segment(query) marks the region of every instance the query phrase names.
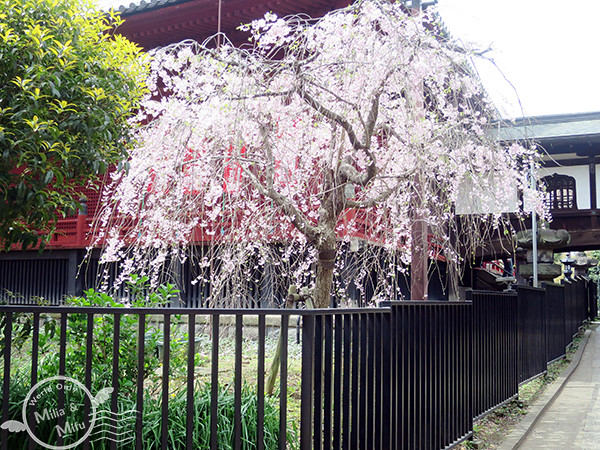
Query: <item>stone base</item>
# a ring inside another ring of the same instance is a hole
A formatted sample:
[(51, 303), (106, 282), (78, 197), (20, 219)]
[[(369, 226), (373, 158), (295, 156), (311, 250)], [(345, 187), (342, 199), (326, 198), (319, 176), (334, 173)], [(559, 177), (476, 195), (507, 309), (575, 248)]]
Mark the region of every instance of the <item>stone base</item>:
[[(551, 281), (555, 278), (559, 277), (562, 273), (562, 266), (557, 264), (550, 264), (542, 263), (538, 265), (538, 279), (542, 281)], [(533, 264), (521, 264), (518, 268), (520, 277), (527, 278), (533, 276)]]

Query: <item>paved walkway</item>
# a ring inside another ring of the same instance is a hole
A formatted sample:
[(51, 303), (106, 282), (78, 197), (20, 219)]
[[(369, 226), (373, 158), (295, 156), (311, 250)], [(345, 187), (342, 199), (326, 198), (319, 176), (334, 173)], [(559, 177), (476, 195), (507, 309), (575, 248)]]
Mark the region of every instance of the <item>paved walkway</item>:
[[(548, 402), (546, 408), (543, 404), (538, 406), (539, 412), (538, 416), (530, 419), (534, 426), (524, 430), (519, 439), (508, 439), (501, 448), (538, 449), (554, 449), (558, 450), (575, 449), (595, 450), (600, 449), (600, 330), (596, 324), (589, 333), (587, 344), (580, 355), (576, 355), (572, 364), (577, 362), (577, 357), (581, 356), (579, 363), (570, 374), (565, 374), (566, 378), (559, 381), (559, 385), (553, 388), (554, 394), (548, 391), (549, 398), (541, 398), (540, 403), (544, 401)], [(565, 382), (561, 386), (560, 381)]]

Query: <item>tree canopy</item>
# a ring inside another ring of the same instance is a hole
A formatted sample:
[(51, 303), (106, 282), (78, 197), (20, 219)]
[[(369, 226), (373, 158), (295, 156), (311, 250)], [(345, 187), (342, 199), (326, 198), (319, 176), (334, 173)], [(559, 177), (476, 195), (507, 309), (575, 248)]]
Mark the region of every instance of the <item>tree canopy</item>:
[[(479, 197), (489, 211), (488, 224), (497, 225), (502, 212), (517, 205), (516, 189), (527, 190), (527, 181), (520, 165), (534, 159), (535, 152), (515, 144), (506, 149), (488, 132), (496, 112), (470, 69), (472, 54), (442, 37), (434, 16), (410, 14), (402, 4), (383, 1), (362, 1), (317, 20), (297, 16), (282, 18), (269, 14), (245, 27), (251, 34), (251, 43), (238, 48), (227, 42), (215, 47), (216, 38), (200, 43), (185, 41), (153, 52), (149, 89), (139, 120), (148, 123), (134, 135), (140, 144), (131, 152), (131, 171), (117, 174), (110, 202), (103, 217), (99, 237), (106, 245), (103, 261), (123, 260), (124, 274), (140, 268), (139, 261), (146, 256), (150, 273), (194, 240), (209, 240), (220, 252), (219, 268), (210, 277), (213, 304), (232, 294), (232, 281), (237, 273), (242, 287), (257, 267), (284, 266), (290, 283), (308, 287), (318, 307), (328, 306), (331, 292), (344, 298), (350, 288), (361, 290), (368, 279), (377, 298), (398, 298), (400, 291), (398, 276), (409, 263), (414, 241), (411, 225), (420, 220), (436, 241), (436, 256), (452, 265), (461, 264), (460, 246), (478, 239), (461, 240), (462, 235), (481, 236), (481, 221), (456, 221), (455, 206), (461, 187), (469, 186), (471, 196)], [(212, 265), (215, 253), (198, 257), (199, 266)], [(338, 251), (345, 245), (357, 252), (353, 259)], [(508, 189), (492, 190), (499, 179)], [(129, 252), (122, 250), (134, 242)]]
[(26, 247), (44, 243), (50, 237), (58, 217), (74, 213), (80, 204), (76, 187), (86, 186), (111, 165), (126, 158), (127, 148), (131, 141), (127, 119), (142, 97), (145, 69), (137, 46), (121, 36), (113, 35), (120, 19), (112, 13), (100, 12), (87, 0), (4, 0), (0, 2), (0, 128), (0, 240), (5, 250), (16, 243)]

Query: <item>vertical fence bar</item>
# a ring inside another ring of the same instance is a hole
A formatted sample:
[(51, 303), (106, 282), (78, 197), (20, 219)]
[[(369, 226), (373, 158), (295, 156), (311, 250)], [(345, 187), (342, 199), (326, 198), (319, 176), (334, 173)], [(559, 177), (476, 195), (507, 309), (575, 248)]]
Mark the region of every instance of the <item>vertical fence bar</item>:
[(257, 346), (258, 346), (257, 379), (257, 450), (264, 450), (264, 410), (265, 388), (265, 346), (266, 320), (264, 315), (258, 315), (258, 339)]
[(313, 357), (313, 390), (314, 394), (313, 411), (313, 449), (318, 450), (322, 449), (323, 411), (323, 403), (322, 392), (323, 384), (322, 380), (323, 366), (323, 316), (319, 315), (314, 317), (314, 342), (313, 346), (314, 350)]
[(382, 433), (380, 445), (380, 448), (391, 448), (392, 444), (392, 429), (398, 425), (393, 414), (397, 407), (396, 388), (398, 382), (394, 364), (397, 349), (394, 340), (391, 335), (391, 316), (388, 310), (386, 313), (381, 315), (381, 333), (379, 345), (382, 353), (382, 362), (381, 366), (382, 370), (380, 378), (381, 388), (381, 407), (382, 411), (381, 416), (381, 429)]
[(211, 450), (218, 450), (218, 403), (219, 381), (218, 369), (220, 317), (218, 314), (212, 316), (212, 345), (211, 368), (211, 408), (210, 431), (210, 446)]
[(333, 349), (334, 344), (333, 339), (333, 316), (329, 315), (324, 317), (324, 365), (323, 380), (324, 384), (323, 395), (323, 409), (324, 413), (323, 424), (323, 435), (324, 449), (329, 450), (332, 444), (332, 413), (334, 409), (334, 404), (332, 400), (332, 373), (334, 368)]
[(236, 314), (236, 321), (235, 346), (235, 362), (234, 385), (234, 449), (238, 449), (241, 448), (241, 418), (242, 392), (242, 358), (243, 318), (242, 314)]
[[(372, 346), (374, 362), (373, 395), (374, 414), (373, 421), (373, 448), (381, 448), (382, 436), (383, 432), (382, 427), (384, 419), (382, 405), (382, 386), (383, 364), (382, 353), (383, 351), (381, 338), (382, 334), (382, 314), (378, 313), (372, 315), (373, 323), (373, 328), (374, 338), (372, 342)], [(388, 341), (385, 345), (389, 345)]]
[(465, 350), (468, 356), (467, 360), (463, 366), (463, 373), (468, 381), (468, 393), (466, 397), (466, 404), (467, 412), (465, 415), (466, 426), (464, 428), (467, 432), (466, 436), (472, 436), (474, 412), (473, 407), (473, 373), (471, 369), (473, 366), (473, 352), (472, 348), (473, 338), (473, 310), (471, 303), (468, 308), (460, 308), (458, 312), (463, 311), (461, 323), (467, 323), (468, 325), (464, 342)]
[[(33, 312), (33, 320), (34, 328), (33, 326), (32, 344), (31, 355), (32, 359), (31, 364), (31, 387), (37, 385), (38, 375), (39, 340), (40, 316), (39, 312)], [(32, 433), (36, 434), (36, 425), (35, 416), (36, 406), (34, 403), (30, 409), (29, 424)], [(29, 449), (31, 450), (35, 449), (36, 445), (35, 441), (29, 437)], [(87, 413), (84, 413), (84, 417), (86, 428), (88, 425), (89, 420)], [(89, 404), (89, 400), (85, 395), (85, 405)], [(87, 439), (84, 445), (84, 450), (87, 443)]]
[[(59, 350), (59, 375), (64, 377), (66, 368), (66, 345), (67, 323), (67, 314), (63, 312), (60, 316), (60, 327)], [(57, 410), (64, 410), (65, 404), (65, 394), (64, 389), (59, 389), (57, 393), (58, 400), (57, 405)], [(66, 419), (65, 415), (57, 417), (57, 426), (64, 430)], [(63, 433), (57, 433), (57, 446), (59, 447), (63, 446)]]
[[(359, 344), (360, 348), (359, 365), (359, 376), (358, 380), (359, 392), (359, 406), (357, 412), (358, 422), (358, 447), (366, 447), (367, 439), (367, 398), (370, 382), (368, 368), (369, 361), (367, 357), (368, 331), (368, 314), (359, 314), (357, 316), (360, 333)], [(372, 417), (372, 412), (369, 416)]]
[[(441, 341), (440, 355), (441, 361), (440, 365), (442, 373), (441, 382), (442, 399), (441, 404), (441, 413), (444, 417), (448, 417), (451, 412), (451, 388), (450, 365), (453, 360), (449, 357), (451, 349), (449, 338), (450, 331), (448, 327), (443, 326), (440, 331)], [(442, 437), (440, 447), (443, 443), (451, 441), (452, 433), (450, 427), (449, 421), (445, 420), (442, 424), (441, 431)], [(442, 318), (442, 322), (445, 323), (449, 320), (450, 315), (448, 310), (443, 310)], [(469, 300), (468, 294), (466, 299)]]
[(169, 390), (170, 346), (170, 328), (171, 314), (164, 314), (163, 317), (163, 361), (162, 384), (162, 399), (161, 404), (162, 408), (161, 427), (161, 448), (166, 449), (168, 448), (168, 439), (169, 435), (168, 431), (168, 418)]
[(589, 287), (589, 320), (594, 320), (598, 315), (598, 304), (597, 293), (598, 287), (596, 282), (590, 279), (588, 289)]
[[(439, 385), (440, 381), (439, 376), (440, 369), (438, 364), (438, 360), (440, 352), (439, 346), (440, 342), (439, 330), (442, 328), (441, 323), (437, 318), (442, 309), (440, 306), (435, 305), (431, 307), (430, 323), (431, 325), (431, 338), (428, 352), (430, 355), (430, 378), (431, 382), (429, 403), (430, 413), (430, 423), (440, 424), (444, 421), (439, 415)], [(430, 448), (441, 448), (441, 444), (439, 438), (440, 427), (433, 427), (430, 431)]]
[[(279, 435), (279, 450), (285, 450), (287, 447), (287, 393), (288, 371), (288, 338), (289, 316), (282, 315), (280, 332), (283, 336), (281, 350), (280, 373), (280, 412)], [(308, 446), (310, 442), (311, 441), (307, 441)]]
[(418, 436), (420, 439), (420, 448), (430, 448), (429, 443), (430, 433), (427, 425), (429, 421), (429, 389), (431, 385), (429, 362), (430, 357), (429, 350), (429, 346), (431, 339), (430, 335), (429, 322), (431, 306), (426, 303), (419, 309), (420, 314), (422, 333), (421, 337), (418, 341), (420, 346), (420, 374), (418, 378), (420, 386), (419, 392), (420, 392), (419, 404), (421, 405), (421, 416), (419, 422)]
[(332, 441), (334, 450), (341, 449), (342, 441), (342, 413), (345, 409), (342, 399), (342, 369), (343, 357), (342, 353), (343, 325), (344, 316), (337, 315), (333, 318), (334, 322), (334, 349), (333, 400), (334, 407), (333, 412), (333, 439)]
[[(4, 342), (4, 360), (3, 383), (2, 424), (9, 420), (10, 385), (10, 381), (11, 349), (13, 312), (6, 312), (5, 315)], [(8, 429), (3, 428), (0, 432), (0, 448), (3, 450), (8, 450)]]
[(360, 357), (360, 314), (352, 314), (352, 337), (351, 352), (352, 350), (351, 363), (352, 367), (351, 372), (351, 398), (350, 402), (351, 412), (350, 439), (350, 448), (357, 449), (359, 445), (358, 441), (359, 422), (360, 397), (359, 394), (360, 381), (359, 379), (361, 362)]
[(400, 364), (400, 375), (401, 385), (399, 404), (400, 403), (398, 421), (400, 425), (396, 448), (408, 448), (409, 442), (409, 437), (412, 432), (410, 428), (411, 410), (412, 407), (410, 398), (411, 392), (411, 384), (410, 370), (412, 367), (411, 354), (412, 344), (410, 331), (410, 327), (404, 325), (408, 322), (405, 317), (409, 310), (406, 308), (391, 308), (396, 318), (396, 325), (395, 329), (401, 331), (398, 335), (398, 347), (402, 347), (402, 358)]
[(343, 410), (341, 431), (342, 435), (342, 449), (350, 449), (350, 429), (352, 405), (351, 401), (352, 397), (351, 356), (352, 317), (348, 314), (343, 317), (343, 381), (342, 398)]
[(407, 387), (407, 408), (405, 412), (409, 417), (407, 432), (408, 444), (409, 448), (417, 448), (417, 433), (419, 413), (418, 397), (420, 393), (417, 391), (418, 379), (418, 352), (417, 348), (418, 340), (415, 335), (414, 328), (418, 329), (420, 324), (418, 322), (419, 318), (417, 314), (418, 311), (411, 307), (406, 309), (409, 320), (402, 325), (405, 326), (411, 326), (410, 332), (408, 355), (409, 353), (409, 362), (408, 369), (409, 373)]
[(188, 314), (188, 343), (187, 376), (187, 394), (186, 407), (187, 411), (186, 422), (186, 448), (193, 448), (194, 415), (194, 383), (195, 375), (194, 371), (195, 363), (195, 332), (196, 314)]
[[(87, 389), (91, 392), (92, 378), (92, 369), (93, 347), (93, 340), (94, 318), (94, 314), (87, 314), (86, 333), (86, 349), (85, 372), (85, 378), (84, 382)], [(84, 421), (86, 429), (89, 429), (90, 423), (90, 419), (91, 403), (89, 398), (85, 395), (84, 402)], [(90, 445), (89, 439), (86, 439), (83, 444), (83, 449), (85, 450), (89, 449)]]
[(136, 450), (142, 450), (143, 446), (143, 410), (144, 388), (144, 377), (145, 355), (145, 314), (140, 314), (138, 317), (138, 348), (137, 375), (136, 398), (136, 407), (137, 411), (136, 422), (136, 443), (135, 441)]
[[(113, 390), (111, 398), (111, 410), (113, 417), (117, 417), (118, 409), (119, 378), (120, 331), (121, 314), (113, 314), (113, 331), (112, 374), (112, 386)], [(119, 431), (117, 428), (115, 422), (111, 421), (110, 424), (110, 428), (116, 437)], [(116, 450), (117, 446), (116, 440), (111, 440), (110, 445), (111, 449)]]
[(374, 375), (375, 371), (374, 326), (374, 316), (370, 313), (364, 314), (365, 343), (365, 352), (366, 374), (364, 380), (365, 388), (364, 398), (365, 396), (365, 408), (363, 411), (364, 420), (363, 418), (364, 427), (363, 428), (366, 432), (361, 444), (367, 448), (374, 448), (374, 438), (375, 432), (374, 425), (374, 421), (377, 416), (375, 400), (375, 380)]
[(313, 443), (312, 437), (313, 433), (312, 427), (313, 423), (313, 365), (314, 343), (315, 319), (313, 315), (303, 315), (302, 340), (302, 360), (301, 401), (300, 439), (300, 448), (303, 450), (311, 450)]

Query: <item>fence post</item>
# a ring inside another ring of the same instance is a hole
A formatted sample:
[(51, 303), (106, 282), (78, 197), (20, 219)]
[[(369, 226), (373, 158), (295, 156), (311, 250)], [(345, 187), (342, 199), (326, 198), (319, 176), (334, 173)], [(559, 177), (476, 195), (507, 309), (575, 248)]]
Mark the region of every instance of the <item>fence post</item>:
[(597, 317), (598, 313), (597, 292), (597, 284), (594, 280), (590, 279), (588, 282), (588, 295), (589, 309), (588, 307), (589, 314), (588, 319), (593, 320)]
[(303, 315), (302, 338), (302, 361), (301, 402), (300, 439), (300, 448), (304, 450), (308, 450), (312, 449), (312, 445), (313, 401), (313, 365), (314, 343), (314, 316), (310, 315)]

